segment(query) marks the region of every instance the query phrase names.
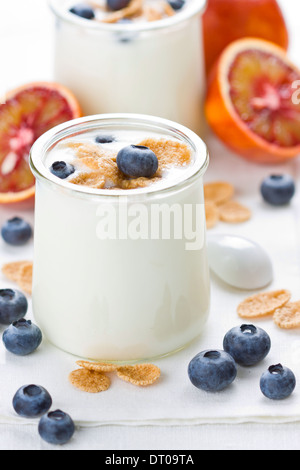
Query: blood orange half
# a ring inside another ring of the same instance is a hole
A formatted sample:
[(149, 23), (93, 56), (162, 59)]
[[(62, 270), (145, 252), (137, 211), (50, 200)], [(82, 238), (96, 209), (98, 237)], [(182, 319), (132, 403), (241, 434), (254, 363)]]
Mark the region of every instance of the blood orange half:
[(262, 163), (275, 163), (284, 161), (300, 154), (300, 103), (295, 98), (295, 86), (300, 83), (300, 72), (288, 58), (285, 51), (272, 43), (263, 40), (249, 39), (243, 39), (233, 43), (225, 49), (214, 70), (208, 87), (205, 109), (208, 122), (218, 137), (229, 147), (242, 156), (254, 161)]
[(7, 93), (5, 100), (0, 106), (0, 203), (13, 203), (26, 200), (34, 196), (34, 187), (35, 181), (28, 164), (29, 151), (35, 140), (45, 132), (58, 124), (74, 119), (82, 115), (78, 101), (70, 91), (57, 83), (38, 82), (23, 86)]

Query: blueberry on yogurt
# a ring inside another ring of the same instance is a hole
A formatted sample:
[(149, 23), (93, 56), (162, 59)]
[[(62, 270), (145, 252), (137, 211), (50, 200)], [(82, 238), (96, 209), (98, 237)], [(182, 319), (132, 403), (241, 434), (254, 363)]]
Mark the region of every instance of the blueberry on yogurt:
[(46, 389), (40, 386), (31, 384), (21, 387), (16, 393), (13, 399), (13, 407), (17, 414), (22, 417), (27, 418), (36, 418), (41, 416), (48, 412), (52, 405), (52, 399), (50, 395)]
[(40, 345), (42, 341), (42, 334), (40, 329), (29, 320), (22, 319), (13, 323), (4, 331), (2, 339), (6, 349), (13, 354), (20, 356), (25, 356), (35, 351)]
[(75, 426), (73, 421), (71, 417), (67, 414), (60, 410), (57, 410), (44, 415), (39, 422), (38, 431), (42, 439), (47, 442), (51, 444), (58, 445), (62, 445), (67, 443), (72, 437), (75, 431)]
[(98, 135), (95, 139), (96, 143), (102, 144), (106, 144), (111, 143), (115, 141), (115, 137), (111, 135)]
[(269, 335), (264, 330), (253, 325), (247, 325), (243, 325), (232, 329), (225, 335), (223, 343), (224, 350), (231, 355), (238, 364), (242, 366), (252, 366), (263, 360), (268, 354), (271, 348), (271, 341)]
[(219, 350), (206, 350), (196, 355), (191, 361), (188, 367), (188, 375), (193, 385), (198, 388), (208, 392), (217, 392), (222, 390), (229, 386), (235, 379), (237, 375), (237, 369), (235, 361), (227, 352)]
[(173, 9), (174, 10), (176, 11), (182, 9), (185, 4), (185, 0), (169, 0), (168, 2)]
[(8, 325), (25, 317), (28, 309), (28, 303), (26, 298), (23, 293), (22, 293), (17, 290), (9, 289), (0, 289), (0, 324)]
[(157, 157), (154, 152), (147, 147), (143, 146), (131, 145), (124, 148), (118, 153), (117, 158), (117, 165), (120, 171), (129, 177), (134, 178), (145, 177), (150, 178), (154, 176), (157, 171), (159, 166)]
[(65, 179), (75, 172), (75, 170), (74, 166), (66, 162), (62, 161), (56, 161), (58, 162), (54, 162), (50, 168), (51, 173), (57, 177), (61, 179)]
[(110, 10), (117, 11), (127, 7), (129, 4), (131, 0), (107, 0), (107, 5)]
[(270, 368), (263, 374), (260, 381), (260, 387), (263, 394), (268, 398), (274, 400), (281, 400), (286, 398), (290, 396), (293, 392), (296, 386), (296, 379), (294, 374), (289, 368), (285, 367), (279, 364), (268, 367)]
[(95, 14), (93, 9), (87, 5), (83, 4), (78, 4), (76, 5), (70, 9), (70, 12), (82, 18), (86, 19), (91, 20), (95, 18)]
[(1, 232), (2, 237), (5, 242), (13, 246), (21, 246), (25, 244), (29, 241), (32, 236), (33, 232), (30, 224), (25, 221), (19, 217), (14, 217), (6, 222), (2, 227)]

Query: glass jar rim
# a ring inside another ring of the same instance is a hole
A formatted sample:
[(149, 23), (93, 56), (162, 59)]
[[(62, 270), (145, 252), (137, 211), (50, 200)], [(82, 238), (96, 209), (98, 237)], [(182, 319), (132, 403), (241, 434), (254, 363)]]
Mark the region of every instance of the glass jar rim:
[(136, 32), (144, 32), (165, 29), (181, 23), (203, 12), (206, 8), (207, 0), (195, 0), (183, 10), (170, 17), (157, 21), (141, 23), (135, 23), (131, 24), (121, 23), (108, 24), (84, 19), (71, 13), (61, 6), (61, 0), (48, 0), (50, 8), (57, 17), (71, 24), (96, 31), (111, 32), (125, 32), (129, 31)]
[[(205, 173), (209, 163), (209, 156), (207, 147), (203, 140), (196, 134), (186, 127), (169, 120), (152, 116), (136, 114), (102, 114), (100, 115), (88, 116), (63, 123), (49, 130), (36, 140), (31, 149), (29, 159), (30, 168), (36, 178), (63, 188), (72, 193), (91, 195), (98, 197), (121, 197), (128, 196), (132, 197), (156, 195), (172, 190), (178, 190), (185, 187), (193, 182)], [(170, 180), (169, 184), (158, 187), (154, 184), (146, 187), (126, 190), (116, 189), (98, 189), (80, 185), (76, 185), (58, 178), (47, 169), (42, 160), (41, 155), (45, 155), (49, 150), (62, 140), (80, 133), (93, 130), (101, 129), (101, 123), (104, 129), (105, 126), (136, 125), (144, 128), (148, 127), (149, 131), (164, 129), (174, 136), (180, 136), (182, 140), (189, 144), (193, 150), (195, 155), (195, 161), (185, 173), (185, 177), (178, 182)]]

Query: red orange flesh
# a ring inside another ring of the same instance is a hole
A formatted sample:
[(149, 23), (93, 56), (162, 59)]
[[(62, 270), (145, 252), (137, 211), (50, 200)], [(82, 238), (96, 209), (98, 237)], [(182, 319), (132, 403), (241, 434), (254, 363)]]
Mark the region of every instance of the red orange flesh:
[(254, 161), (265, 163), (272, 163), (281, 162), (300, 154), (300, 104), (294, 99), (295, 93), (295, 85), (300, 79), (300, 72), (289, 60), (284, 50), (271, 43), (261, 40), (245, 39), (237, 41), (226, 48), (213, 72), (208, 88), (205, 108), (208, 121), (211, 127), (219, 138), (229, 147), (242, 156)]
[(81, 113), (80, 107), (75, 97), (64, 87), (55, 83), (40, 82), (26, 85), (7, 93), (4, 101), (0, 106), (0, 203), (9, 203), (22, 201), (33, 196), (35, 181), (28, 164), (29, 151), (35, 140), (48, 130), (61, 123), (80, 117)]

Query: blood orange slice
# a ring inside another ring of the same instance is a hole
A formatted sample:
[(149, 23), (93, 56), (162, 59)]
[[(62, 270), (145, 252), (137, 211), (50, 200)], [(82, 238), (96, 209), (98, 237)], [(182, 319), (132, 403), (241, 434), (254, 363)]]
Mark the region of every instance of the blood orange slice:
[(34, 187), (35, 181), (28, 164), (29, 151), (35, 140), (46, 131), (59, 124), (82, 116), (78, 101), (69, 90), (59, 84), (53, 83), (40, 82), (26, 85), (7, 93), (4, 103), (0, 105), (0, 203), (12, 203), (26, 200), (34, 196)]
[(233, 43), (225, 49), (212, 75), (208, 88), (205, 108), (208, 121), (211, 127), (219, 138), (229, 147), (242, 156), (254, 161), (262, 163), (275, 163), (284, 161), (300, 154), (300, 103), (295, 98), (295, 86), (300, 79), (300, 72), (288, 58), (284, 50), (277, 46), (264, 40), (244, 39)]

